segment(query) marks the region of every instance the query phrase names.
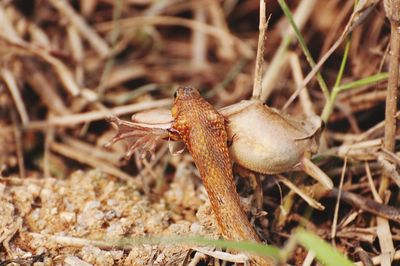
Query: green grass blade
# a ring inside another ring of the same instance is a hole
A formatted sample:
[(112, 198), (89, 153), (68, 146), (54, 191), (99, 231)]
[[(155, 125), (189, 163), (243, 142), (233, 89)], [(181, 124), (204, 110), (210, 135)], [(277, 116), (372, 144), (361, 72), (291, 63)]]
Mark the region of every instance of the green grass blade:
[(201, 237), (159, 237), (137, 238), (123, 238), (113, 241), (117, 246), (121, 247), (132, 246), (136, 246), (145, 244), (152, 245), (160, 244), (165, 245), (198, 245), (211, 246), (221, 248), (232, 249), (240, 251), (253, 253), (259, 255), (272, 257), (276, 259), (280, 259), (280, 250), (276, 247), (253, 242), (245, 241), (214, 240)]
[(338, 94), (343, 91), (354, 89), (364, 86), (372, 85), (372, 84), (387, 80), (388, 78), (388, 74), (389, 73), (385, 72), (383, 73), (379, 73), (365, 78), (347, 83), (334, 88), (331, 97), (325, 106), (321, 116), (321, 117), (325, 123), (328, 119), (332, 111), (334, 103)]
[(347, 62), (349, 50), (351, 42), (351, 36), (350, 34), (346, 41), (345, 48), (342, 60), (340, 67), (335, 83), (334, 88), (338, 88), (341, 82), (346, 64)]
[(349, 36), (346, 41), (346, 43), (344, 53), (340, 67), (335, 83), (334, 88), (333, 86), (332, 92), (329, 98), (324, 107), (321, 117), (326, 124), (333, 110), (333, 107), (337, 97), (340, 91), (339, 86), (341, 82), (343, 75), (348, 56), (351, 40), (351, 36)]
[[(280, 5), (285, 15), (288, 19), (293, 29), (305, 56), (311, 67), (314, 67), (316, 64), (313, 58), (312, 57), (310, 52), (303, 37), (296, 24), (289, 8), (284, 0), (277, 0)], [(326, 99), (330, 98), (329, 97), (329, 91), (325, 81), (319, 71), (317, 74), (317, 80)]]
[(354, 81), (344, 84), (343, 84), (339, 86), (339, 90), (342, 91), (358, 88), (364, 86), (373, 84), (378, 82), (383, 81), (388, 79), (388, 73), (386, 72), (382, 73), (380, 73), (370, 76), (369, 77)]
[(355, 266), (352, 262), (340, 253), (329, 244), (319, 237), (313, 234), (302, 229), (297, 229), (295, 236), (298, 242), (308, 250), (312, 250), (315, 254), (318, 261), (324, 265), (329, 266)]

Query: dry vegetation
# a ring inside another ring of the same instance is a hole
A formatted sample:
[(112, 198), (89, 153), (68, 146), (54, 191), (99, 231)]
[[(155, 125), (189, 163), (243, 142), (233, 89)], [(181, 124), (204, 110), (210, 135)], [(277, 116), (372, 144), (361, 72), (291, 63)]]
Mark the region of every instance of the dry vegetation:
[[(107, 239), (123, 237), (172, 236), (200, 236), (217, 239), (218, 234), (205, 191), (191, 158), (187, 153), (172, 157), (166, 143), (159, 146), (153, 160), (142, 159), (137, 153), (131, 161), (124, 160), (125, 146), (119, 143), (107, 150), (103, 146), (116, 132), (103, 118), (113, 115), (128, 119), (133, 112), (170, 106), (174, 90), (178, 84), (189, 84), (200, 89), (204, 96), (217, 108), (251, 97), (258, 36), (258, 15), (259, 1), (213, 0), (192, 1), (110, 0), (17, 0), (0, 2), (0, 49), (2, 62), (0, 68), (0, 265), (179, 265), (219, 265), (213, 256), (206, 256), (197, 247), (150, 245), (120, 248), (107, 243)], [(306, 194), (316, 197), (325, 207), (324, 211), (315, 211), (285, 186), (282, 177), (261, 176), (263, 197), (262, 210), (255, 208), (259, 195), (254, 192), (248, 179), (237, 176), (238, 189), (258, 231), (269, 244), (282, 247), (291, 235), (291, 230), (300, 224), (332, 243), (353, 261), (386, 265), (400, 259), (400, 202), (398, 169), (400, 162), (395, 144), (396, 130), (383, 142), (385, 134), (385, 107), (387, 75), (376, 82), (367, 82), (362, 86), (342, 91), (327, 105), (327, 93), (314, 78), (293, 102), (284, 110), (296, 116), (322, 114), (327, 123), (316, 160), (339, 189), (327, 195), (319, 195), (312, 181), (301, 173), (288, 173), (284, 175)], [(368, 16), (364, 9), (352, 17), (354, 1), (328, 1), (305, 0), (288, 2), (313, 58), (317, 62), (338, 39), (343, 40), (321, 69), (321, 76), (329, 89), (334, 87), (347, 44), (348, 58), (340, 85), (388, 71), (390, 58), (389, 47), (391, 26), (385, 15), (383, 3), (370, 7)], [(262, 96), (268, 105), (281, 109), (311, 69), (277, 1), (267, 1), (267, 14), (271, 14), (265, 47), (265, 58)], [(288, 262), (298, 266), (313, 255), (299, 246)], [(338, 203), (337, 197), (340, 193), (345, 201)], [(388, 83), (396, 87), (397, 79)]]

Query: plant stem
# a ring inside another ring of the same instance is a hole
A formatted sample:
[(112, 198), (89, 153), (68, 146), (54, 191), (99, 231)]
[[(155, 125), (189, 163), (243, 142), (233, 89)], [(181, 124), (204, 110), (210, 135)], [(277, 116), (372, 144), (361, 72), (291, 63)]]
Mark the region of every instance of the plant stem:
[(324, 107), (321, 117), (326, 124), (329, 118), (329, 117), (333, 110), (334, 104), (336, 100), (337, 96), (341, 90), (340, 83), (341, 82), (344, 71), (348, 56), (348, 54), (350, 46), (350, 36), (347, 40), (341, 65), (333, 88), (329, 98), (327, 102)]
[[(389, 73), (389, 77), (386, 98), (385, 121), (385, 134), (383, 142), (383, 147), (390, 151), (394, 151), (395, 146), (396, 128), (397, 97), (398, 86), (399, 78), (399, 69), (400, 47), (400, 24), (398, 20), (397, 21), (393, 20), (393, 16), (390, 16), (389, 12), (390, 11), (386, 10), (388, 18), (390, 19), (390, 52)], [(379, 194), (382, 195), (384, 191), (388, 188), (389, 184), (389, 173), (384, 172), (382, 176), (382, 180), (379, 189)], [(399, 9), (400, 1), (397, 1), (397, 8)], [(396, 8), (396, 4), (392, 4), (392, 8)], [(396, 1), (386, 1), (395, 3)]]
[(397, 111), (397, 96), (399, 73), (399, 68), (400, 46), (400, 33), (398, 27), (393, 24), (391, 26), (391, 54), (389, 68), (389, 75), (387, 93), (386, 102), (385, 121), (386, 119), (385, 132), (384, 147), (389, 150), (393, 151), (395, 142), (396, 120), (395, 115)]
[(262, 90), (262, 81), (263, 71), (262, 67), (264, 60), (264, 52), (265, 32), (267, 28), (268, 23), (266, 19), (265, 12), (266, 9), (264, 0), (260, 0), (259, 24), (259, 35), (257, 52), (256, 59), (256, 64), (255, 69), (253, 89), (252, 98), (256, 99), (260, 99), (261, 94)]
[[(316, 63), (312, 57), (310, 52), (303, 37), (300, 32), (300, 31), (295, 22), (289, 8), (284, 0), (278, 0), (278, 2), (292, 27), (303, 51), (310, 66), (313, 67), (317, 64)], [(318, 72), (317, 75), (317, 80), (326, 99), (330, 98), (329, 97), (329, 91), (325, 81), (324, 80), (320, 72)]]

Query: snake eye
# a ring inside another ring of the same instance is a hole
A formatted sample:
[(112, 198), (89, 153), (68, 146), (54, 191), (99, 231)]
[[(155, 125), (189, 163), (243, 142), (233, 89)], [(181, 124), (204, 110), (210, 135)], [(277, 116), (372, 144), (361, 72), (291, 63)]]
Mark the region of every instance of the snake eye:
[(174, 98), (177, 98), (178, 91), (175, 91), (174, 94)]

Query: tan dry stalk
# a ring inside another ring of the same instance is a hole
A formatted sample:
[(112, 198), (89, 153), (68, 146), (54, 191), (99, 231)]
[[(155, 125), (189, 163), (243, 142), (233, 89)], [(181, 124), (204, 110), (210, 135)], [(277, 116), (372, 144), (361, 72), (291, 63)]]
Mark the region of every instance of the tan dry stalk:
[(265, 12), (266, 9), (264, 0), (260, 0), (259, 24), (259, 28), (258, 45), (256, 59), (255, 71), (254, 78), (253, 91), (252, 95), (253, 99), (260, 99), (262, 92), (262, 74), (263, 70), (262, 68), (264, 60), (264, 54), (265, 36), (265, 32), (267, 28), (267, 24)]
[[(397, 96), (399, 73), (400, 41), (400, 34), (399, 30), (400, 22), (400, 0), (385, 0), (384, 3), (386, 15), (390, 22), (391, 26), (390, 49), (389, 76), (387, 91), (385, 115), (385, 132), (383, 144), (384, 148), (390, 151), (394, 151), (395, 146), (396, 126)], [(377, 217), (377, 232), (381, 249), (381, 265), (391, 265), (392, 253), (394, 253), (394, 247), (392, 237), (388, 220)], [(379, 195), (383, 198), (389, 185), (389, 180), (390, 174), (384, 168), (383, 171), (381, 182), (379, 189)]]

